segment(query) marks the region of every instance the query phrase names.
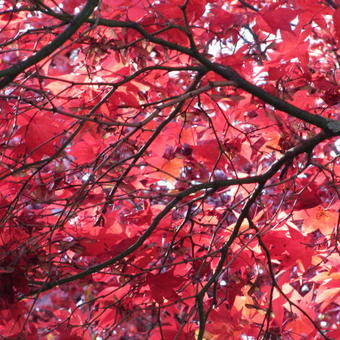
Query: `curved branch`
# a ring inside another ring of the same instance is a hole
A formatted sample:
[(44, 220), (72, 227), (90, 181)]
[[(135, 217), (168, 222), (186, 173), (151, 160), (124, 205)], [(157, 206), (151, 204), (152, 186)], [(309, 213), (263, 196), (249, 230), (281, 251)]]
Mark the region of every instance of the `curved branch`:
[(311, 152), (316, 145), (326, 138), (325, 133), (320, 133), (290, 150), (282, 157), (270, 167), (271, 168), (261, 176), (257, 187), (247, 202), (242, 211), (228, 240), (221, 249), (221, 255), (216, 269), (214, 273), (198, 294), (196, 299), (200, 321), (199, 324), (199, 331), (197, 339), (202, 340), (204, 336), (205, 326), (207, 318), (206, 314), (204, 312), (204, 297), (211, 285), (214, 284), (222, 272), (225, 261), (230, 247), (238, 235), (243, 222), (247, 217), (250, 209), (260, 195), (264, 187), (266, 182), (276, 174), (282, 166), (282, 165), (291, 160), (301, 153)]
[[(265, 91), (261, 88), (249, 82), (245, 79), (237, 72), (231, 68), (231, 67), (212, 62), (203, 55), (193, 50), (165, 40), (147, 32), (147, 31), (138, 24), (134, 22), (125, 22), (103, 19), (99, 19), (97, 24), (110, 27), (121, 27), (130, 28), (136, 30), (147, 40), (156, 44), (167, 47), (171, 49), (176, 50), (192, 57), (198, 61), (209, 70), (213, 71), (226, 79), (234, 82), (236, 86), (257, 97), (279, 110), (283, 111), (289, 115), (316, 126), (320, 128), (331, 136), (335, 136), (340, 135), (340, 126), (339, 122), (317, 115), (301, 109)], [(91, 18), (88, 22), (94, 22)]]
[[(305, 122), (318, 127), (325, 131), (329, 136), (336, 136), (340, 135), (340, 122), (316, 115), (301, 109), (294, 105), (289, 103), (288, 102), (268, 93), (261, 88), (249, 82), (245, 79), (237, 72), (230, 67), (212, 62), (203, 55), (199, 53), (194, 49), (185, 47), (163, 39), (156, 36), (159, 32), (149, 34), (142, 26), (135, 22), (131, 21), (122, 21), (99, 18), (97, 19), (87, 19), (86, 21), (90, 23), (113, 28), (128, 28), (133, 29), (138, 32), (147, 40), (151, 42), (180, 52), (192, 57), (198, 61), (209, 70), (213, 71), (228, 80), (235, 82), (236, 86), (257, 97), (279, 110), (284, 112)], [(47, 13), (65, 21), (70, 21), (70, 18), (54, 13)]]
[[(247, 184), (254, 183), (259, 183), (258, 187), (244, 209), (244, 213), (241, 214), (232, 234), (228, 241), (221, 250), (221, 253), (226, 252), (237, 235), (242, 223), (243, 219), (247, 217), (248, 210), (268, 180), (274, 176), (284, 164), (302, 153), (309, 152), (318, 144), (329, 137), (323, 132), (303, 142), (297, 146), (289, 150), (286, 154), (273, 164), (271, 168), (262, 175), (246, 177), (247, 178), (232, 179), (209, 182), (195, 185), (179, 193), (175, 197), (154, 219), (149, 227), (133, 245), (116, 256), (108, 260), (93, 266), (77, 274), (69, 276), (59, 280), (45, 284), (38, 290), (32, 292), (23, 298), (43, 292), (60, 285), (80, 279), (97, 272), (121, 260), (134, 252), (141, 247), (156, 228), (162, 219), (181, 201), (186, 197), (199, 191), (210, 189), (214, 191), (233, 185)], [(205, 294), (206, 291), (213, 282), (213, 280), (209, 280), (208, 284), (203, 289)], [(219, 276), (218, 270), (215, 270), (216, 276)]]
[(68, 27), (60, 34), (50, 43), (42, 48), (32, 56), (23, 61), (8, 68), (4, 70), (0, 71), (0, 89), (5, 87), (13, 80), (22, 72), (26, 69), (34, 65), (42, 60), (51, 54), (57, 49), (63, 45), (79, 28), (88, 18), (92, 13), (98, 4), (99, 0), (88, 0), (82, 11), (76, 16), (72, 18)]

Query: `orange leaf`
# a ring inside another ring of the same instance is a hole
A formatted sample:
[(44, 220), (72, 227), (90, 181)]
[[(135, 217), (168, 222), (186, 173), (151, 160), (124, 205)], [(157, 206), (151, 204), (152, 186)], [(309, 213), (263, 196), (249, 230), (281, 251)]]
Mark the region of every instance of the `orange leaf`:
[(295, 219), (303, 219), (304, 221), (302, 228), (303, 232), (310, 233), (319, 229), (322, 234), (326, 236), (332, 234), (337, 222), (338, 218), (338, 213), (325, 209), (320, 206), (314, 208), (298, 211), (293, 213)]

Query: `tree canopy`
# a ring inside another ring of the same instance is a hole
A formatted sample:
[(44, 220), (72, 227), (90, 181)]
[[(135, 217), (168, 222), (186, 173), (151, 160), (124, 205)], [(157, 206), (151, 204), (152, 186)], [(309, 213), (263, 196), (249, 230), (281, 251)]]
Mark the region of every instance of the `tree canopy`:
[(340, 1), (336, 0), (62, 0), (8, 0), (0, 2), (0, 305), (0, 339), (94, 340), (111, 339), (217, 340), (230, 339), (256, 340), (339, 339), (339, 213), (340, 137), (339, 90)]

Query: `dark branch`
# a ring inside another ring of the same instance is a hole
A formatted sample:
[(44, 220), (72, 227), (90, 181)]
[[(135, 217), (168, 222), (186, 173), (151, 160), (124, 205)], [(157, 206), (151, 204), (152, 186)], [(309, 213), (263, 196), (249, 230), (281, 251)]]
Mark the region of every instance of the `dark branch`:
[[(109, 27), (131, 28), (139, 32), (147, 40), (156, 44), (181, 52), (194, 58), (210, 70), (215, 72), (227, 79), (235, 82), (236, 86), (257, 97), (279, 110), (310, 124), (314, 125), (324, 130), (328, 135), (333, 136), (340, 135), (340, 123), (336, 121), (320, 116), (312, 114), (309, 112), (301, 109), (265, 91), (261, 88), (245, 80), (241, 75), (231, 68), (231, 67), (212, 62), (204, 56), (191, 48), (189, 48), (167, 41), (156, 36), (157, 32), (152, 34), (149, 33), (142, 27), (138, 23), (130, 21), (122, 21), (99, 18), (100, 19), (87, 19), (87, 22)], [(53, 16), (57, 17), (61, 20), (70, 21), (71, 19), (61, 15), (54, 13)]]
[(254, 11), (258, 12), (259, 10), (255, 7), (243, 0), (239, 0), (240, 3), (244, 6)]
[(206, 316), (204, 312), (204, 296), (212, 284), (216, 282), (222, 271), (227, 257), (228, 251), (230, 247), (239, 234), (240, 229), (244, 220), (248, 216), (250, 208), (261, 194), (266, 182), (275, 175), (284, 164), (290, 161), (298, 155), (307, 152), (311, 152), (313, 148), (326, 138), (325, 133), (321, 133), (307, 140), (290, 150), (282, 157), (270, 167), (271, 168), (260, 177), (257, 187), (247, 202), (242, 211), (228, 240), (221, 249), (221, 254), (219, 262), (214, 273), (203, 287), (197, 297), (197, 302), (199, 317), (200, 318), (198, 340), (202, 340), (204, 335), (206, 319)]
[(112, 27), (124, 27), (133, 29), (137, 31), (150, 42), (173, 49), (188, 55), (194, 58), (210, 70), (217, 73), (226, 79), (235, 82), (236, 86), (250, 93), (276, 108), (277, 109), (287, 113), (289, 115), (316, 126), (324, 130), (328, 135), (333, 136), (340, 135), (340, 127), (338, 122), (328, 119), (324, 117), (312, 114), (309, 112), (301, 109), (265, 91), (261, 88), (247, 81), (238, 73), (229, 66), (225, 66), (217, 63), (213, 63), (201, 54), (196, 52), (191, 49), (179, 45), (162, 39), (152, 34), (150, 34), (135, 22), (124, 22), (112, 20), (99, 19), (97, 24)]
[[(142, 246), (156, 228), (162, 219), (183, 199), (196, 192), (209, 189), (216, 190), (233, 185), (247, 184), (252, 183), (258, 183), (259, 185), (252, 197), (257, 197), (267, 181), (275, 175), (284, 164), (294, 158), (298, 155), (306, 152), (310, 152), (313, 148), (321, 142), (329, 138), (325, 133), (320, 133), (286, 152), (286, 154), (273, 164), (271, 168), (262, 175), (254, 176), (243, 178), (208, 182), (192, 186), (188, 189), (183, 191), (176, 195), (174, 199), (156, 216), (150, 226), (134, 244), (118, 255), (97, 265), (91, 267), (77, 274), (52, 282), (43, 285), (41, 289), (32, 292), (30, 295), (38, 294), (60, 285), (80, 279), (97, 272), (121, 260), (134, 252)], [(254, 200), (251, 197), (244, 209), (244, 213), (240, 215), (239, 219), (230, 238), (220, 252), (227, 251), (233, 241), (237, 236), (243, 220), (247, 215), (250, 208)], [(203, 289), (204, 293), (213, 282), (212, 278)], [(216, 270), (217, 276), (219, 275), (218, 270)]]
[(65, 43), (79, 28), (88, 18), (92, 13), (100, 0), (88, 0), (88, 1), (81, 12), (71, 20), (69, 26), (59, 35), (50, 43), (42, 48), (32, 56), (23, 61), (8, 68), (4, 70), (0, 71), (0, 89), (5, 87), (13, 80), (22, 72), (28, 68), (36, 64), (51, 54)]
[(337, 9), (338, 7), (338, 5), (332, 0), (326, 0), (326, 3), (331, 7), (334, 9)]

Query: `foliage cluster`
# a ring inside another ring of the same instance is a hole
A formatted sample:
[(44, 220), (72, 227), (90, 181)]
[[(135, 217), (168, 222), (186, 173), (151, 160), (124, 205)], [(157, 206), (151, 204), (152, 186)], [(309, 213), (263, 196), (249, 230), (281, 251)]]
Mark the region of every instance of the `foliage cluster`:
[(339, 233), (339, 83), (340, 2), (336, 0), (86, 0), (8, 0), (0, 2), (0, 221), (0, 336), (5, 339), (90, 340), (96, 339), (211, 340), (234, 339), (339, 339), (339, 261), (337, 240)]

